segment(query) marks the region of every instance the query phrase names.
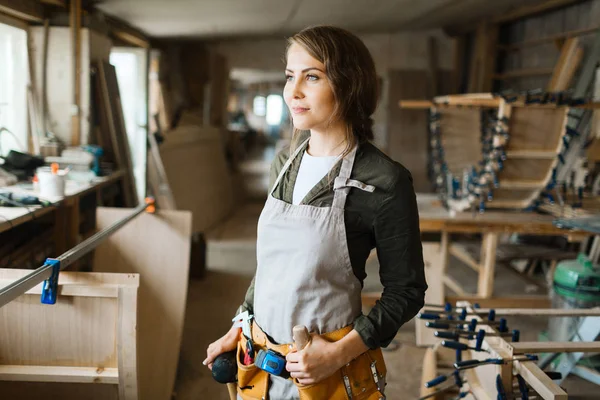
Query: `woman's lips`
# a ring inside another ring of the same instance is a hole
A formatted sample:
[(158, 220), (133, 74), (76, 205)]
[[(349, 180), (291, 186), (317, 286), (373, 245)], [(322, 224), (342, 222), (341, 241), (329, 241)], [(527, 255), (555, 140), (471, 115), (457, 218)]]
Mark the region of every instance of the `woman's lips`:
[(292, 111), (295, 114), (301, 114), (308, 111), (309, 109), (310, 108), (294, 107), (293, 106)]

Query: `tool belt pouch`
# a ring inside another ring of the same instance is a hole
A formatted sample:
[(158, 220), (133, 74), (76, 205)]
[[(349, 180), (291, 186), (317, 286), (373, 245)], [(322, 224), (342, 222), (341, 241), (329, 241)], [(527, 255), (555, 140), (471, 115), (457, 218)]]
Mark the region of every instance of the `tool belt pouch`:
[[(384, 398), (383, 391), (385, 384), (385, 377), (387, 372), (381, 349), (379, 348), (374, 350), (369, 350), (356, 358), (348, 364), (326, 379), (318, 383), (311, 385), (300, 385), (295, 378), (294, 382), (298, 388), (301, 400), (344, 399), (359, 400), (378, 400)], [(379, 385), (376, 381), (371, 368), (373, 363)]]
[(237, 391), (239, 396), (244, 400), (258, 400), (265, 399), (268, 389), (268, 384), (269, 378), (268, 373), (258, 368), (254, 363), (249, 365), (244, 365), (243, 362), (247, 339), (245, 338), (243, 334), (240, 334), (240, 339), (237, 345), (236, 357), (238, 370), (238, 387)]

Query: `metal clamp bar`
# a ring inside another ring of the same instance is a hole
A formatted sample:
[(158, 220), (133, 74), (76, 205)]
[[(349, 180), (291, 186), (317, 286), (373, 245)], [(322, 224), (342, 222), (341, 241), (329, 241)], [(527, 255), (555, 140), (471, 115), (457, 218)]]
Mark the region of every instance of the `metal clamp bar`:
[[(0, 307), (2, 307), (42, 282), (46, 281), (43, 288), (42, 301), (47, 304), (54, 304), (57, 290), (58, 275), (58, 271), (63, 270), (77, 260), (97, 247), (105, 239), (148, 208), (153, 212), (154, 208), (154, 200), (147, 200), (146, 203), (140, 205), (128, 216), (92, 236), (61, 255), (55, 259), (48, 259), (45, 264), (18, 280), (0, 289)], [(60, 268), (55, 268), (57, 264)]]

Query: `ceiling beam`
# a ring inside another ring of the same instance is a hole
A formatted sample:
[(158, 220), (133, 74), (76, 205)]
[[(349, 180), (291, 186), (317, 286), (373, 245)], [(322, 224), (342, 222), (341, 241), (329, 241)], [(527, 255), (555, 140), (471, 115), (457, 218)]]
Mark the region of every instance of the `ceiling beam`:
[(492, 19), (492, 22), (497, 23), (505, 23), (524, 18), (530, 17), (534, 15), (554, 10), (555, 9), (562, 8), (587, 0), (548, 0), (540, 4), (518, 7), (507, 12)]
[(0, 12), (15, 18), (32, 22), (42, 22), (44, 18), (43, 7), (39, 1), (31, 0), (0, 0)]

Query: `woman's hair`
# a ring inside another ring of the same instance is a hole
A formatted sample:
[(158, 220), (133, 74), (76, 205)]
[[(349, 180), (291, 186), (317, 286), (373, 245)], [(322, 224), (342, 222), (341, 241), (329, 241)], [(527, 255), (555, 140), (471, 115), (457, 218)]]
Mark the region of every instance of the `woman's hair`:
[[(369, 51), (363, 42), (355, 35), (341, 28), (329, 26), (317, 26), (306, 28), (288, 39), (287, 51), (292, 44), (297, 44), (301, 46), (314, 58), (324, 64), (326, 75), (331, 84), (335, 101), (334, 113), (331, 118), (331, 122), (340, 120), (346, 123), (346, 147), (343, 156), (349, 153), (356, 144), (362, 143), (373, 139), (372, 127), (373, 123), (371, 116), (376, 110), (378, 97), (378, 81), (374, 61)], [(294, 128), (291, 148), (292, 152), (298, 145), (298, 130)]]

